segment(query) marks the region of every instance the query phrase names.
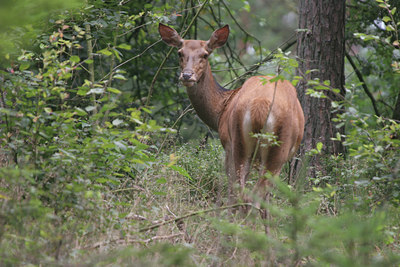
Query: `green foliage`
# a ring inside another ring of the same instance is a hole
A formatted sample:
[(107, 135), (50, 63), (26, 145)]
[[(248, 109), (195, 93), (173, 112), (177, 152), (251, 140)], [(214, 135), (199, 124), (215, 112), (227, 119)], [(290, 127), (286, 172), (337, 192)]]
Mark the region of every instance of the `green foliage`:
[(204, 148), (186, 144), (179, 147), (175, 154), (177, 158), (175, 165), (171, 166), (171, 168), (187, 178), (187, 185), (196, 197), (210, 198), (216, 200), (217, 195), (220, 194), (219, 190), (223, 190), (222, 187), (226, 184), (224, 176), (221, 177), (223, 157), (223, 149), (218, 143), (219, 141), (215, 140)]
[[(89, 60), (81, 60), (80, 51), (85, 43), (83, 39), (86, 33), (78, 24), (71, 22), (67, 24), (60, 20), (55, 23), (57, 30), (40, 40), (38, 48), (34, 51), (25, 51), (18, 57), (15, 68), (10, 71), (2, 70), (0, 74), (1, 102), (1, 116), (0, 135), (2, 160), (7, 163), (1, 169), (1, 193), (3, 204), (0, 213), (2, 233), (0, 254), (3, 263), (9, 265), (51, 263), (63, 256), (62, 248), (70, 245), (69, 240), (103, 230), (94, 228), (94, 224), (100, 219), (105, 221), (105, 225), (113, 222), (96, 209), (103, 206), (102, 201), (108, 198), (108, 192), (137, 179), (138, 173), (151, 165), (154, 160), (150, 153), (152, 143), (147, 141), (152, 133), (156, 134), (171, 131), (158, 125), (154, 120), (144, 120), (143, 111), (146, 115), (149, 109), (129, 108), (120, 108), (120, 98), (129, 99), (129, 95), (111, 86), (112, 82), (125, 79), (123, 71), (113, 70), (113, 62), (119, 59), (119, 51), (115, 48), (110, 56), (111, 69), (102, 69), (109, 73), (106, 81), (90, 81), (79, 75), (85, 70)], [(130, 49), (127, 45), (119, 44), (118, 49)], [(113, 214), (114, 209), (104, 212)]]
[(360, 85), (359, 81), (352, 72), (347, 72), (350, 76), (348, 80), (358, 85), (353, 89), (358, 90), (367, 88), (372, 94), (368, 97), (360, 97), (353, 99), (354, 103), (364, 112), (373, 114), (372, 107), (370, 100), (372, 97), (376, 102), (377, 108), (380, 114), (385, 117), (399, 119), (400, 115), (395, 113), (396, 100), (398, 99), (399, 93), (398, 87), (396, 86), (399, 82), (398, 68), (399, 54), (399, 31), (400, 13), (396, 11), (400, 8), (398, 1), (370, 1), (366, 2), (355, 0), (349, 5), (350, 18), (346, 24), (346, 31), (348, 35), (346, 38), (351, 45), (349, 52), (352, 56), (359, 71), (363, 78), (364, 87)]
[[(383, 117), (374, 117), (357, 81), (350, 81), (346, 98), (332, 107), (346, 111), (335, 120), (339, 124), (346, 124), (347, 133), (335, 139), (343, 141), (348, 150), (347, 155), (329, 157), (326, 161), (327, 174), (311, 178), (303, 177), (294, 185), (288, 185), (273, 177), (267, 177), (273, 185), (271, 203), (263, 203), (271, 212), (271, 220), (262, 222), (256, 209), (244, 218), (224, 206), (213, 209), (216, 203), (223, 205), (227, 202), (222, 148), (216, 138), (206, 145), (193, 142), (181, 145), (180, 141), (200, 137), (210, 130), (187, 114), (189, 104), (183, 88), (178, 86), (176, 54), (169, 56), (157, 33), (157, 22), (170, 23), (179, 30), (185, 29), (198, 7), (196, 1), (174, 1), (166, 3), (157, 1), (88, 1), (83, 8), (56, 13), (58, 9), (75, 7), (76, 2), (38, 1), (35, 6), (23, 0), (14, 2), (6, 1), (0, 11), (0, 29), (3, 36), (0, 77), (0, 265), (164, 265), (168, 266), (229, 265), (291, 265), (386, 266), (399, 264), (398, 208), (400, 199), (399, 122), (388, 118), (397, 95), (396, 56), (398, 12), (393, 1), (362, 2), (359, 9), (351, 9), (351, 19), (363, 17), (363, 24), (348, 22), (352, 40), (365, 48), (359, 55), (364, 65), (362, 71), (379, 102)], [(224, 23), (237, 25), (234, 19), (252, 17), (249, 26), (277, 29), (286, 28), (276, 16), (287, 11), (287, 6), (295, 9), (294, 2), (285, 1), (286, 6), (267, 10), (271, 16), (265, 17), (265, 10), (250, 2), (238, 0), (227, 5), (221, 1), (214, 1), (204, 9), (186, 37), (208, 39), (211, 30)], [(233, 25), (230, 46), (210, 58), (216, 70), (227, 70), (219, 78), (225, 82), (237, 78), (266, 52), (258, 41), (274, 40), (275, 34), (250, 35)], [(297, 63), (287, 52), (278, 51), (274, 61), (263, 67), (278, 69), (273, 82), (292, 76)], [(327, 81), (308, 81), (310, 95), (324, 97), (326, 92), (338, 93)], [(391, 28), (366, 30), (378, 16)], [(145, 227), (165, 222), (186, 214), (186, 218), (146, 231), (140, 231)], [(318, 154), (324, 149), (320, 142), (309, 154)], [(266, 134), (257, 137), (275, 143), (274, 136)], [(167, 63), (153, 82), (160, 64), (165, 58)], [(269, 224), (272, 233), (267, 237), (264, 232), (264, 223)], [(244, 53), (244, 65), (238, 59), (237, 49)], [(46, 28), (39, 24), (50, 14), (46, 11), (51, 11)], [(23, 50), (9, 49), (5, 42)], [(23, 35), (26, 41), (14, 41)], [(260, 176), (254, 175), (249, 185)], [(296, 84), (302, 77), (293, 77)], [(35, 16), (21, 15), (33, 12)]]
[(49, 17), (52, 13), (69, 8), (75, 8), (80, 6), (81, 2), (77, 0), (67, 1), (56, 0), (52, 1), (48, 0), (31, 1), (27, 0), (2, 0), (0, 11), (0, 63), (5, 61), (5, 59), (10, 59), (19, 53), (19, 49), (30, 46), (30, 40), (40, 33), (37, 25), (42, 25), (44, 20)]

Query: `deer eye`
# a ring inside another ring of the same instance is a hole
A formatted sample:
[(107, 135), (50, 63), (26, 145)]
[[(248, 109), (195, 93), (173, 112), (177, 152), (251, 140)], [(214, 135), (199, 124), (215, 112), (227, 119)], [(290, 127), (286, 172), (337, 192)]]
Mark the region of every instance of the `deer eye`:
[(207, 59), (209, 55), (210, 54), (205, 53), (203, 56), (204, 59)]
[(180, 51), (178, 51), (178, 56), (181, 58), (183, 55), (184, 54)]

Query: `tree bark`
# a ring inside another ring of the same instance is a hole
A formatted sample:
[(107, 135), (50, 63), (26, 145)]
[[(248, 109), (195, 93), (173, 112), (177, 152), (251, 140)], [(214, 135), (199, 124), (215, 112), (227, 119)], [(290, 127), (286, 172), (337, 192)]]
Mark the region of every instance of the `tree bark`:
[[(309, 167), (308, 175), (315, 177), (317, 171), (327, 173), (322, 163), (323, 158), (328, 155), (344, 153), (344, 148), (341, 142), (332, 141), (331, 138), (336, 137), (337, 133), (344, 134), (344, 127), (338, 128), (332, 120), (336, 114), (332, 113), (331, 102), (340, 100), (345, 93), (344, 88), (344, 71), (345, 39), (344, 35), (345, 23), (345, 0), (299, 0), (299, 30), (297, 41), (297, 52), (299, 65), (298, 74), (306, 79), (298, 83), (298, 88), (299, 99), (303, 107), (305, 118), (305, 131), (303, 140), (303, 144), (300, 149), (300, 153), (303, 157), (306, 152), (316, 147), (317, 143), (321, 142), (323, 145), (322, 153), (316, 156), (312, 156), (308, 161)], [(333, 92), (326, 92), (327, 98), (316, 98), (305, 94), (308, 88), (306, 80), (319, 78), (321, 82), (329, 79), (331, 87), (340, 89), (341, 95), (334, 94)], [(295, 171), (298, 173), (300, 166), (296, 163)], [(318, 70), (307, 74), (307, 70)]]

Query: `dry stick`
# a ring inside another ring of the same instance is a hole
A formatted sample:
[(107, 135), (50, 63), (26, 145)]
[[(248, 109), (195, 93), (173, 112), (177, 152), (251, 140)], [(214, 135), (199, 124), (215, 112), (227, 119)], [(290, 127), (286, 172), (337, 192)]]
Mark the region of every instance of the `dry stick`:
[[(224, 46), (223, 53), (225, 54), (226, 60), (228, 63), (230, 68), (229, 69), (235, 73), (233, 74), (237, 77), (239, 76), (238, 74), (233, 67), (233, 65), (232, 61), (235, 61), (235, 59), (244, 69), (245, 67), (241, 61), (240, 60), (238, 54), (236, 54), (234, 50), (230, 47), (229, 43), (228, 43)], [(218, 20), (218, 16), (216, 15), (212, 6), (209, 6), (210, 12), (213, 17), (216, 21)], [(228, 49), (230, 54), (230, 57), (228, 54), (226, 50), (227, 49)]]
[(139, 232), (144, 232), (150, 230), (155, 229), (164, 225), (172, 223), (191, 217), (211, 212), (216, 211), (218, 211), (230, 209), (242, 206), (247, 206), (254, 207), (252, 203), (239, 203), (231, 205), (215, 208), (207, 209), (194, 212), (169, 220), (143, 228), (139, 229)]
[(84, 247), (78, 249), (93, 249), (101, 247), (107, 245), (112, 244), (110, 243), (122, 244), (139, 243), (146, 244), (152, 241), (165, 239), (169, 239), (181, 236), (184, 234), (182, 233), (177, 233), (179, 234), (175, 234), (163, 236), (155, 236), (144, 240), (138, 239), (131, 239), (131, 236), (127, 236), (126, 238), (121, 238), (105, 241), (98, 242), (90, 246)]
[[(232, 13), (230, 9), (228, 7), (224, 0), (223, 0), (221, 1), (228, 13), (237, 26), (248, 36), (249, 36), (255, 40), (256, 40), (260, 49), (260, 56), (261, 56), (261, 52), (262, 50), (261, 45), (261, 41), (256, 37), (245, 30), (240, 23), (239, 24), (236, 18)], [(259, 58), (261, 59), (261, 57)]]
[(375, 113), (378, 117), (380, 117), (380, 113), (377, 107), (375, 98), (374, 97), (371, 92), (367, 86), (363, 77), (361, 73), (357, 67), (355, 63), (348, 52), (346, 50), (345, 55), (346, 57), (353, 68), (359, 80), (362, 84), (364, 91), (370, 99), (372, 103)]
[[(86, 64), (88, 64), (88, 69), (90, 77), (91, 87), (92, 89), (95, 82), (94, 68), (93, 55), (93, 50), (92, 41), (90, 24), (88, 22), (85, 26), (86, 35), (87, 43), (87, 47), (88, 59), (92, 61), (91, 62)], [(93, 114), (94, 116), (97, 112), (97, 105), (96, 100), (96, 96), (93, 92), (92, 97), (92, 99), (94, 108), (93, 110)]]
[[(184, 116), (189, 112), (193, 111), (195, 109), (191, 108), (190, 109), (191, 105), (188, 105), (178, 118), (171, 127), (172, 128), (174, 128), (180, 119)], [(155, 156), (156, 156), (160, 153), (164, 146), (166, 141), (169, 136), (169, 134), (167, 133), (158, 150)]]
[[(114, 68), (116, 63), (115, 62), (115, 55), (114, 52), (111, 56), (111, 68), (108, 80), (105, 84), (104, 87), (104, 93), (102, 94), (106, 94), (107, 88), (111, 87), (112, 82), (115, 68)], [(105, 113), (101, 122), (101, 125), (104, 125), (105, 121), (106, 121), (111, 110), (112, 109), (107, 109)], [(120, 95), (119, 93), (113, 100), (111, 104), (111, 105), (115, 104)], [(117, 36), (115, 34), (114, 39), (113, 47), (114, 46), (115, 48), (117, 40)]]
[[(178, 118), (170, 128), (174, 128), (176, 124), (177, 124), (179, 120), (189, 112), (194, 110), (195, 109), (191, 108), (190, 109), (191, 105), (192, 104), (188, 105)], [(162, 142), (155, 155), (156, 158), (159, 155), (163, 148), (169, 136), (169, 134), (167, 133)], [(147, 171), (152, 167), (148, 166), (143, 172), (143, 173), (147, 173)], [(124, 185), (126, 184), (128, 180), (127, 179)], [(121, 190), (121, 191), (123, 190), (119, 189), (117, 190)]]
[(121, 63), (113, 68), (111, 72), (104, 76), (100, 81), (103, 81), (105, 79), (112, 73), (120, 67), (137, 58), (142, 56), (144, 54), (151, 48), (160, 42), (162, 41), (160, 40), (158, 40), (147, 47), (139, 54), (136, 55)]
[[(255, 72), (265, 63), (273, 59), (274, 54), (276, 54), (278, 50), (278, 48), (274, 50), (258, 63), (254, 65), (247, 71), (241, 75), (234, 79), (228, 83), (223, 86), (225, 87), (239, 80), (244, 78), (246, 76)], [(279, 48), (284, 52), (286, 51), (297, 42), (297, 40), (289, 41), (291, 39), (296, 35), (291, 36), (286, 42), (282, 44)]]
[[(170, 55), (171, 55), (174, 48), (172, 46), (168, 52), (164, 59), (161, 63), (157, 71), (152, 80), (147, 97), (145, 106), (149, 106), (150, 102), (150, 98), (151, 98), (155, 83), (162, 69)], [(204, 7), (208, 2), (210, 0), (205, 0), (198, 10), (195, 15), (192, 19), (185, 31), (182, 33), (181, 37), (184, 38), (185, 36), (189, 31), (189, 30)]]

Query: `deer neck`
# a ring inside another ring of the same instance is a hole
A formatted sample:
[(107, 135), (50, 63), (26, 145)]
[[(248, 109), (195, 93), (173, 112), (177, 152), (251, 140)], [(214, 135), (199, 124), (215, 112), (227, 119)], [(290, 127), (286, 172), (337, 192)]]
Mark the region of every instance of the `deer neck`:
[(187, 87), (188, 96), (197, 114), (203, 122), (207, 124), (211, 128), (218, 131), (218, 124), (220, 116), (223, 111), (230, 94), (232, 91), (224, 88), (217, 83), (214, 78), (212, 74), (210, 65), (208, 64), (204, 74), (195, 85), (191, 87)]

